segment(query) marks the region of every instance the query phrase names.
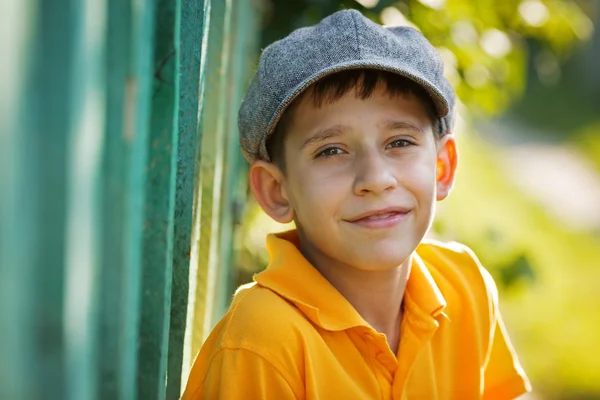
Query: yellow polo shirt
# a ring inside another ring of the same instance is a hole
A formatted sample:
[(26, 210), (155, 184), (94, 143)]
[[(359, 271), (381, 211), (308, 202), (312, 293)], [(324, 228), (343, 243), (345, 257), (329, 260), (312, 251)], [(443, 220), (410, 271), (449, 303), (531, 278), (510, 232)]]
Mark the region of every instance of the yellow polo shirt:
[(299, 252), (296, 231), (281, 234), (268, 236), (267, 243), (271, 261), (266, 270), (256, 275), (252, 284), (243, 286), (236, 294), (229, 310), (207, 339), (194, 363), (183, 399), (425, 399), (512, 399), (528, 391), (530, 386), (506, 334), (498, 308), (497, 290), (491, 277), (481, 266), (470, 250), (459, 244), (444, 245), (426, 240), (414, 252), (404, 300), (404, 315), (400, 330), (400, 343), (397, 355), (390, 350), (385, 335), (376, 332), (349, 303)]

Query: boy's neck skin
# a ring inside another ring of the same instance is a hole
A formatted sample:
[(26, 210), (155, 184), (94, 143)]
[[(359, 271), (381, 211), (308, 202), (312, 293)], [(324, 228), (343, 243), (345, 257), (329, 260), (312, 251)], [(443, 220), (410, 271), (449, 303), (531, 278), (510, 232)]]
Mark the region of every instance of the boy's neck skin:
[(370, 271), (357, 269), (331, 260), (323, 260), (323, 255), (314, 257), (310, 254), (315, 254), (314, 249), (304, 249), (301, 230), (299, 230), (301, 252), (319, 271), (348, 301), (361, 316), (377, 331), (386, 335), (388, 345), (393, 353), (397, 355), (400, 338), (400, 327), (403, 315), (402, 304), (410, 270), (410, 258), (396, 268), (378, 271)]

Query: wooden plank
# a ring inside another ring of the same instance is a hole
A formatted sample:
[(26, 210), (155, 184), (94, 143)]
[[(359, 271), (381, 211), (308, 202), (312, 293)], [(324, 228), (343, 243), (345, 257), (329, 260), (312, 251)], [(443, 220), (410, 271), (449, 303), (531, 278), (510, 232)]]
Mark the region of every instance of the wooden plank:
[(226, 91), (228, 74), (229, 50), (226, 36), (230, 26), (231, 1), (211, 2), (210, 21), (210, 30), (208, 36), (208, 44), (205, 95), (202, 113), (202, 148), (200, 164), (200, 186), (197, 192), (199, 199), (196, 211), (200, 230), (195, 249), (197, 264), (197, 277), (190, 276), (196, 281), (194, 307), (190, 323), (191, 339), (187, 350), (192, 354), (196, 354), (211, 326), (212, 311), (217, 279), (219, 230), (224, 154)]
[(67, 103), (71, 128), (66, 148), (67, 203), (65, 245), (64, 322), (65, 354), (67, 365), (67, 399), (91, 399), (97, 397), (97, 361), (98, 307), (100, 259), (102, 221), (101, 196), (102, 159), (105, 129), (105, 38), (107, 5), (105, 0), (86, 0), (72, 5), (73, 10), (77, 10), (72, 36), (74, 52), (74, 62), (70, 77), (72, 81), (72, 100)]
[[(37, 299), (32, 296), (39, 251), (45, 246), (37, 231), (43, 221), (37, 219), (41, 209), (40, 185), (41, 176), (40, 165), (46, 158), (36, 144), (35, 129), (39, 127), (37, 118), (47, 101), (47, 93), (40, 91), (36, 98), (29, 97), (38, 89), (39, 79), (33, 82), (36, 72), (32, 61), (40, 57), (41, 45), (36, 45), (41, 38), (37, 20), (32, 11), (40, 9), (36, 0), (26, 0), (22, 2), (7, 2), (2, 4), (0, 15), (0, 49), (3, 54), (11, 54), (0, 66), (0, 82), (3, 89), (0, 93), (0, 194), (0, 291), (0, 330), (2, 337), (0, 344), (0, 398), (40, 398), (40, 387), (36, 382), (43, 377), (43, 366), (36, 365), (38, 344), (34, 331), (38, 309)], [(64, 393), (61, 353), (43, 352), (40, 359), (47, 364), (49, 359), (55, 365), (57, 379), (47, 389), (53, 393)], [(61, 329), (55, 325), (48, 327), (50, 343), (54, 345), (54, 340), (61, 342)], [(47, 267), (55, 271), (63, 265), (56, 265), (57, 254), (53, 251)], [(54, 195), (49, 198), (53, 206), (60, 206)], [(55, 36), (46, 38), (46, 44), (57, 41)], [(60, 231), (61, 225), (55, 227)]]
[[(200, 53), (200, 62), (198, 110), (198, 118), (197, 123), (198, 135), (194, 165), (195, 173), (193, 192), (191, 239), (191, 246), (189, 267), (187, 271), (187, 279), (185, 284), (187, 288), (187, 299), (178, 299), (176, 304), (175, 296), (180, 296), (178, 289), (173, 291), (172, 313), (181, 312), (180, 304), (185, 301), (187, 305), (185, 311), (185, 325), (180, 378), (180, 392), (184, 389), (190, 366), (194, 355), (191, 350), (191, 346), (194, 320), (195, 315), (199, 268), (199, 255), (201, 207), (201, 165), (203, 144), (202, 116), (204, 111), (207, 63), (208, 43), (211, 21), (211, 0), (204, 0), (203, 19)], [(170, 398), (174, 397), (176, 393), (172, 393)], [(174, 368), (178, 368), (176, 362)], [(172, 332), (177, 331), (172, 328)]]
[(126, 205), (129, 181), (125, 172), (129, 165), (130, 151), (130, 141), (124, 136), (127, 79), (130, 66), (131, 43), (132, 5), (130, 1), (108, 0), (106, 40), (106, 88), (105, 139), (102, 166), (101, 211), (104, 218), (99, 222), (102, 226), (100, 260), (101, 270), (98, 277), (99, 292), (98, 361), (98, 380), (97, 399), (119, 399), (120, 381), (119, 367), (123, 348), (121, 344), (121, 311), (123, 307), (125, 285), (122, 278), (126, 267), (124, 258), (125, 242), (124, 220), (126, 219)]
[[(66, 228), (67, 155), (66, 150), (71, 128), (69, 103), (72, 99), (73, 83), (70, 77), (74, 67), (75, 52), (73, 39), (69, 37), (75, 29), (80, 10), (74, 6), (70, 12), (64, 11), (72, 6), (68, 0), (53, 8), (41, 1), (37, 6), (39, 13), (36, 29), (36, 36), (31, 64), (31, 85), (40, 90), (37, 96), (32, 89), (27, 95), (32, 111), (37, 112), (27, 122), (24, 153), (20, 154), (27, 165), (22, 164), (20, 170), (29, 175), (21, 178), (20, 182), (28, 182), (23, 197), (25, 207), (16, 210), (17, 215), (27, 213), (32, 219), (23, 238), (30, 238), (31, 244), (23, 243), (23, 247), (29, 251), (29, 265), (23, 265), (30, 275), (24, 291), (32, 307), (24, 331), (43, 331), (45, 335), (45, 344), (38, 338), (32, 337), (29, 344), (33, 347), (32, 373), (36, 376), (33, 395), (42, 396), (42, 387), (48, 385), (47, 390), (55, 396), (65, 398), (67, 393), (65, 347), (62, 322), (63, 304), (65, 249), (64, 237)], [(45, 67), (42, 60), (52, 53), (56, 61)], [(58, 101), (51, 93), (62, 93)], [(38, 135), (42, 130), (48, 132), (48, 136)], [(63, 29), (51, 29), (60, 25)]]
[(195, 208), (193, 245), (190, 275), (190, 299), (182, 375), (187, 379), (191, 362), (206, 337), (228, 306), (235, 285), (231, 267), (233, 263), (234, 226), (238, 220), (246, 193), (245, 162), (240, 154), (237, 133), (237, 111), (255, 62), (260, 12), (247, 0), (235, 0), (213, 5), (209, 37), (206, 85), (201, 127), (203, 134), (200, 185), (197, 190), (199, 200)]
[(177, 158), (179, 75), (179, 21), (180, 3), (167, 0), (159, 0), (156, 5), (155, 18), (154, 65), (150, 128), (148, 144), (148, 157), (145, 210), (144, 246), (141, 281), (141, 315), (138, 348), (137, 394), (139, 399), (164, 399), (166, 394), (166, 362), (168, 354), (168, 348), (173, 242), (174, 192), (175, 172), (174, 163)]
[[(74, 131), (71, 109), (76, 90), (72, 73), (78, 56), (74, 37), (78, 32), (82, 8), (70, 1), (59, 1), (52, 5), (42, 1), (29, 1), (21, 15), (26, 40), (22, 40), (22, 69), (4, 78), (22, 82), (14, 98), (7, 100), (15, 105), (14, 115), (16, 123), (10, 131), (2, 131), (8, 138), (11, 155), (5, 159), (11, 162), (8, 187), (3, 187), (2, 193), (8, 195), (2, 207), (3, 237), (7, 239), (7, 244), (3, 251), (2, 282), (12, 287), (2, 287), (6, 304), (18, 309), (18, 314), (8, 313), (14, 319), (0, 322), (4, 345), (11, 348), (8, 360), (2, 351), (2, 371), (13, 370), (12, 377), (15, 381), (6, 386), (9, 392), (5, 398), (68, 398), (66, 345), (63, 325), (65, 262), (65, 240), (69, 176), (67, 167), (70, 156), (68, 145)], [(6, 21), (6, 27), (19, 26), (19, 21)], [(9, 33), (6, 38), (12, 39), (13, 35)]]
[(247, 164), (240, 150), (237, 116), (242, 97), (252, 75), (252, 69), (257, 55), (261, 12), (248, 0), (237, 0), (233, 2), (232, 12), (230, 56), (231, 58), (227, 90), (228, 106), (224, 117), (226, 122), (224, 183), (222, 193), (222, 209), (220, 219), (221, 232), (218, 277), (218, 291), (214, 300), (212, 322), (213, 327), (226, 311), (236, 287), (237, 278), (235, 274), (235, 236), (237, 227), (241, 220), (241, 215), (247, 192)]
[(203, 37), (207, 31), (209, 23), (209, 1), (182, 0), (179, 18), (179, 28), (176, 32), (180, 44), (179, 67), (179, 79), (177, 155), (172, 166), (176, 173), (172, 189), (174, 193), (173, 218), (172, 284), (171, 301), (165, 310), (170, 310), (168, 348), (168, 362), (167, 399), (176, 399), (180, 397), (183, 356), (183, 349), (186, 326), (189, 291), (189, 270), (190, 264), (192, 227), (195, 192), (196, 163), (201, 151), (201, 137), (198, 132), (201, 94), (205, 67), (206, 42)]
[(3, 335), (10, 322), (2, 317), (3, 346), (13, 349), (0, 356), (2, 382), (6, 371), (11, 371), (8, 386), (1, 385), (1, 398), (94, 398), (96, 383), (96, 355), (99, 253), (100, 245), (100, 190), (104, 128), (104, 38), (106, 4), (104, 0), (69, 1), (61, 0), (52, 4), (43, 1), (23, 3), (27, 10), (7, 25), (27, 24), (27, 40), (21, 42), (22, 69), (2, 77), (22, 84), (10, 101), (16, 108), (12, 114), (13, 129), (6, 131), (11, 175), (2, 180), (2, 192), (10, 194), (2, 206), (3, 236), (11, 238), (2, 263), (7, 269), (0, 281), (8, 283), (13, 287), (2, 291), (3, 303), (17, 308), (18, 314), (13, 313), (8, 336)]
[(120, 357), (117, 368), (120, 379), (119, 384), (119, 399), (136, 399), (137, 389), (138, 340), (139, 338), (142, 266), (145, 247), (144, 237), (146, 210), (146, 194), (148, 159), (150, 112), (152, 91), (154, 35), (155, 7), (154, 1), (132, 0), (132, 16), (130, 68), (128, 72), (125, 89), (125, 106), (124, 136), (129, 144), (130, 152), (127, 163), (127, 188), (124, 225), (125, 238), (124, 251), (124, 266), (121, 278), (123, 282), (122, 307), (120, 314), (120, 333), (119, 337)]
[[(235, 207), (235, 200), (234, 185), (241, 183), (237, 175), (239, 163), (238, 154), (235, 150), (238, 146), (237, 123), (237, 113), (239, 106), (239, 100), (235, 97), (236, 93), (238, 77), (236, 73), (238, 69), (236, 63), (240, 61), (237, 45), (238, 33), (241, 27), (237, 18), (242, 17), (239, 13), (240, 9), (240, 3), (234, 1), (229, 12), (229, 28), (225, 33), (223, 51), (227, 51), (229, 61), (225, 73), (222, 97), (223, 96), (225, 105), (222, 110), (223, 127), (224, 133), (222, 137), (223, 142), (223, 156), (222, 181), (218, 219), (219, 227), (218, 250), (215, 256), (216, 260), (214, 291), (212, 301), (212, 308), (208, 323), (210, 331), (224, 313), (229, 302), (231, 285), (231, 259), (233, 243), (233, 230)], [(205, 332), (205, 336), (210, 332)]]

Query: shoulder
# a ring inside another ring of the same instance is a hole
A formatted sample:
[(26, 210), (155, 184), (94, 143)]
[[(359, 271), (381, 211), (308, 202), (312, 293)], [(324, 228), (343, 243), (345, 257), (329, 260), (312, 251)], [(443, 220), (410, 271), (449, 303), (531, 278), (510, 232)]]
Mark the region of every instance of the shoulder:
[(239, 344), (239, 335), (243, 335), (245, 342), (249, 337), (258, 343), (267, 340), (268, 344), (272, 345), (271, 339), (276, 338), (283, 340), (298, 339), (296, 336), (298, 332), (312, 326), (301, 311), (290, 302), (271, 290), (255, 283), (242, 286), (237, 290), (228, 313), (230, 321), (228, 329), (226, 342), (231, 345)]
[(479, 261), (472, 250), (465, 245), (457, 242), (443, 242), (431, 239), (424, 239), (417, 248), (417, 252), (422, 259), (430, 263), (437, 265), (459, 265), (464, 268), (479, 268), (480, 264)]
[(497, 301), (497, 290), (495, 282), (489, 272), (484, 268), (475, 254), (470, 248), (463, 244), (455, 242), (442, 243), (438, 241), (426, 239), (417, 247), (417, 254), (421, 258), (447, 300), (449, 309), (458, 303), (477, 311), (481, 315), (489, 316), (494, 313), (495, 305)]
[[(191, 394), (225, 390), (229, 393), (234, 390), (249, 390), (234, 398), (241, 398), (246, 395), (258, 398), (251, 390), (257, 390), (261, 384), (259, 380), (271, 390), (278, 390), (273, 385), (278, 384), (285, 388), (290, 387), (296, 393), (301, 393), (299, 374), (302, 358), (302, 349), (301, 334), (303, 319), (296, 308), (275, 293), (256, 284), (249, 284), (241, 287), (236, 293), (229, 310), (215, 327), (204, 343), (194, 362), (189, 378), (186, 391)], [(252, 378), (255, 386), (239, 383)], [(242, 377), (235, 375), (237, 371), (245, 371)], [(237, 381), (237, 386), (230, 383)]]
[(457, 242), (442, 242), (430, 239), (425, 239), (417, 248), (417, 253), (427, 266), (430, 272), (449, 278), (455, 276), (459, 276), (467, 280), (470, 285), (482, 286), (488, 291), (496, 292), (496, 286), (493, 279), (487, 270), (484, 268), (472, 249), (465, 245)]
[(289, 368), (296, 364), (302, 353), (304, 332), (312, 326), (298, 309), (277, 294), (268, 289), (253, 283), (241, 287), (237, 290), (229, 310), (213, 331), (202, 348), (201, 356), (209, 357), (223, 350), (234, 351), (238, 350), (248, 354), (253, 354), (264, 359), (278, 368)]

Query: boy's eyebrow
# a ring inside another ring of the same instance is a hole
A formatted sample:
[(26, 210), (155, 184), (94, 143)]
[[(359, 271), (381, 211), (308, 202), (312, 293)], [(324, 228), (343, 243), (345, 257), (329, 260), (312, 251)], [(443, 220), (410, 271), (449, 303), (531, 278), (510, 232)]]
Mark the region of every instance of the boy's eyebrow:
[(388, 130), (408, 130), (415, 131), (421, 134), (425, 134), (424, 133), (423, 129), (416, 125), (412, 123), (407, 121), (395, 120), (386, 120), (380, 124), (381, 127)]
[(338, 124), (317, 132), (317, 133), (313, 135), (309, 138), (302, 144), (301, 149), (302, 149), (312, 144), (322, 142), (333, 137), (338, 136), (347, 131), (351, 128), (345, 125)]
[[(338, 124), (319, 131), (304, 142), (301, 147), (301, 150), (312, 144), (322, 142), (333, 137), (338, 136), (351, 129), (348, 125)], [(386, 120), (379, 125), (386, 130), (408, 130), (423, 134), (423, 129), (412, 123), (407, 121), (395, 120)]]

